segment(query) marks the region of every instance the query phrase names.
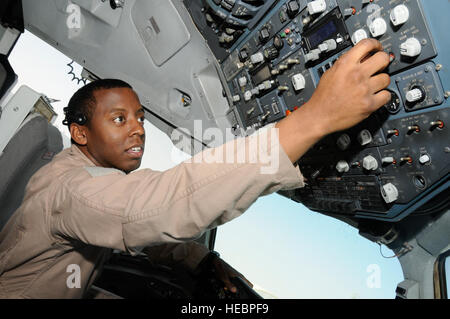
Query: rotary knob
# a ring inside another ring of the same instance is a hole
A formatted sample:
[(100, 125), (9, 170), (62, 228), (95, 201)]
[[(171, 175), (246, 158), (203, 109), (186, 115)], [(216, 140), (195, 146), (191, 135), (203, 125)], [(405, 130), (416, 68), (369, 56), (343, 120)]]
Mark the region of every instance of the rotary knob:
[(381, 188), (381, 194), (386, 203), (391, 203), (397, 200), (399, 195), (397, 188), (391, 183), (390, 183), (383, 185)]
[(354, 45), (355, 45), (362, 40), (368, 38), (367, 32), (363, 29), (359, 29), (355, 31), (352, 36), (351, 39)]
[(338, 138), (337, 143), (336, 143), (339, 148), (339, 149), (343, 151), (349, 148), (351, 143), (351, 139), (349, 135), (347, 134), (343, 134)]
[(394, 26), (398, 26), (403, 24), (407, 22), (409, 18), (409, 10), (407, 6), (403, 4), (400, 4), (393, 8), (390, 14), (390, 19), (392, 23)]
[(273, 46), (270, 47), (265, 49), (264, 51), (264, 55), (265, 59), (270, 61), (271, 60), (276, 59), (279, 55), (279, 51)]
[(357, 139), (361, 146), (364, 146), (371, 143), (373, 139), (372, 136), (372, 135), (369, 130), (365, 129), (358, 134)]
[(281, 50), (284, 45), (284, 43), (280, 35), (278, 33), (274, 38), (273, 42), (273, 46), (278, 50)]
[(372, 23), (369, 28), (369, 29), (371, 33), (372, 37), (377, 37), (381, 36), (386, 33), (387, 29), (387, 25), (384, 19), (382, 18), (376, 18)]
[(415, 57), (421, 54), (421, 45), (419, 41), (415, 38), (408, 38), (407, 40), (400, 45), (400, 51), (401, 55), (409, 57)]
[(369, 171), (371, 170), (375, 170), (378, 168), (378, 164), (377, 160), (373, 156), (369, 155), (365, 157), (364, 156), (363, 163), (363, 168)]
[(350, 168), (349, 165), (345, 160), (340, 160), (336, 165), (336, 169), (339, 173), (343, 173), (348, 172)]
[(415, 88), (408, 91), (405, 96), (408, 103), (414, 103), (418, 102), (422, 100), (424, 96), (424, 91), (419, 88)]

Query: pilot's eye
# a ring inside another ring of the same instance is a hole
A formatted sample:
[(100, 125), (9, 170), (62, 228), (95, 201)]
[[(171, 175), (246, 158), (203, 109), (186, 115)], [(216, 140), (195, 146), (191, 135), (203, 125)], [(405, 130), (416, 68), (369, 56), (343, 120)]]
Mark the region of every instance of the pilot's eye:
[(143, 116), (138, 119), (138, 120), (140, 123), (144, 123), (145, 119), (145, 116)]
[(123, 123), (125, 120), (126, 119), (122, 116), (118, 116), (114, 117), (113, 121), (116, 123)]

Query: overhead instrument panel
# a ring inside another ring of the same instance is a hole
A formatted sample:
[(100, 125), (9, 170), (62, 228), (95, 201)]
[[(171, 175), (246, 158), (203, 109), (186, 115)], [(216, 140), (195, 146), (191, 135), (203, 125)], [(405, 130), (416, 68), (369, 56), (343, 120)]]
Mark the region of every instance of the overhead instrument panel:
[(225, 94), (234, 112), (239, 126), (245, 129), (258, 128), (288, 116), (310, 99), (321, 77), (339, 57), (362, 39), (375, 38), (379, 40), (392, 60), (386, 71), (391, 75), (391, 101), (364, 121), (353, 128), (327, 136), (310, 149), (298, 162), (299, 168), (308, 180), (308, 186), (281, 194), (305, 205), (312, 210), (335, 215), (393, 221), (402, 219), (428, 200), (449, 187), (450, 157), (450, 104), (448, 100), (450, 92), (448, 26), (444, 13), (450, 12), (450, 1), (400, 0), (293, 0), (269, 1), (221, 0), (189, 1), (184, 3), (219, 62)]

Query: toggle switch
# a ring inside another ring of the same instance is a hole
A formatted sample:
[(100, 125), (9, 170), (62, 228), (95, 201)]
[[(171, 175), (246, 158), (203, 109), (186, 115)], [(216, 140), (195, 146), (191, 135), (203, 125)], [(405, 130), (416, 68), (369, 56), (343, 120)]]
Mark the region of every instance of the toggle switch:
[(392, 164), (396, 164), (396, 162), (394, 158), (395, 157), (388, 156), (390, 157), (383, 157), (382, 160), (382, 165), (386, 165), (385, 166)]
[(402, 164), (409, 163), (407, 164), (412, 164), (413, 160), (411, 156), (408, 155), (408, 156), (401, 157), (400, 159), (400, 163)]
[(420, 132), (420, 127), (417, 125), (410, 125), (412, 126), (408, 126), (407, 129), (407, 134), (411, 134), (415, 132), (418, 133)]
[(445, 126), (443, 121), (439, 120), (435, 121), (430, 122), (430, 130), (434, 129), (435, 128), (443, 129), (444, 127)]
[(395, 136), (399, 136), (399, 132), (398, 129), (392, 129), (387, 131), (387, 135), (388, 137)]

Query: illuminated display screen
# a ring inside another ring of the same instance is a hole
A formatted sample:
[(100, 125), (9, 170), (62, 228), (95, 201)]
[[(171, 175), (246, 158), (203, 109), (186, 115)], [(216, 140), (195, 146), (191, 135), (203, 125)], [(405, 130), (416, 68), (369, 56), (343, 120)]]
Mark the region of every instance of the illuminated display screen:
[(333, 22), (335, 21), (330, 21), (321, 27), (314, 33), (308, 37), (309, 45), (310, 43), (310, 48), (314, 48), (324, 41), (328, 39), (334, 34), (337, 32), (337, 28), (335, 23)]

